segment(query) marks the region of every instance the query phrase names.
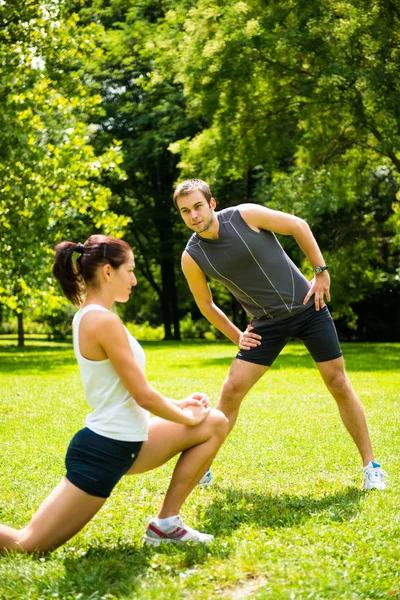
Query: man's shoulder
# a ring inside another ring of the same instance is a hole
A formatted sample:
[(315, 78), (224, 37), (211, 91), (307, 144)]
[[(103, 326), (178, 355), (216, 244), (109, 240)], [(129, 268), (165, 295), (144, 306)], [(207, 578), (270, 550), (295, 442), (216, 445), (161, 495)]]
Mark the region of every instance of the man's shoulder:
[(222, 209), (215, 213), (220, 221), (225, 219), (227, 216), (228, 218), (236, 211), (237, 211), (240, 205), (239, 206), (235, 206), (227, 207)]
[(242, 215), (252, 210), (253, 210), (259, 206), (253, 203), (240, 203), (240, 204), (222, 209), (216, 213), (220, 220), (224, 220), (229, 219), (233, 215)]
[(197, 241), (197, 238), (196, 233), (193, 233), (188, 240), (187, 245), (188, 245), (192, 243)]
[(198, 245), (199, 241), (195, 233), (193, 233), (190, 237), (187, 242), (184, 250), (183, 253), (187, 252), (192, 246), (197, 245)]

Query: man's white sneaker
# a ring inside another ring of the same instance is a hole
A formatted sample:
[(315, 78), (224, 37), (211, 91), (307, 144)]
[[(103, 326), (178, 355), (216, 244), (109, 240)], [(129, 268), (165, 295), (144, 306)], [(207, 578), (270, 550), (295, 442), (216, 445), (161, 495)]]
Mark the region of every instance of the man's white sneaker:
[(176, 517), (174, 523), (165, 529), (160, 527), (153, 519), (148, 525), (144, 536), (143, 543), (156, 546), (163, 542), (182, 543), (191, 542), (204, 543), (208, 543), (214, 540), (213, 535), (201, 533), (185, 525), (179, 517)]
[(199, 485), (202, 487), (207, 488), (212, 486), (212, 474), (210, 468), (201, 479), (198, 484)]
[(374, 489), (383, 490), (386, 488), (386, 484), (384, 478), (389, 476), (386, 473), (377, 462), (370, 461), (367, 466), (364, 467), (364, 490), (369, 490)]

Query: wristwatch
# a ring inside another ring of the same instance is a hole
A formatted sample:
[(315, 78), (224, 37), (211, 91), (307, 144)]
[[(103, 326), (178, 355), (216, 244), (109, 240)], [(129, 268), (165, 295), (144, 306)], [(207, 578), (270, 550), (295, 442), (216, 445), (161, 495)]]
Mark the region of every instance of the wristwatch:
[(325, 265), (323, 266), (318, 266), (314, 267), (313, 271), (315, 275), (318, 275), (329, 268), (329, 267)]

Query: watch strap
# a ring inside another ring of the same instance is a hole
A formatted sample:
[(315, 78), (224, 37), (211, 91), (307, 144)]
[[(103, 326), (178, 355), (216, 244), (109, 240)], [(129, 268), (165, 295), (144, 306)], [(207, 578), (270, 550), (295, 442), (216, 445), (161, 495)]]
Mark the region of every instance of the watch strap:
[(314, 274), (316, 274), (317, 275), (328, 269), (329, 269), (329, 267), (325, 265), (320, 265), (322, 266), (317, 266), (313, 268)]

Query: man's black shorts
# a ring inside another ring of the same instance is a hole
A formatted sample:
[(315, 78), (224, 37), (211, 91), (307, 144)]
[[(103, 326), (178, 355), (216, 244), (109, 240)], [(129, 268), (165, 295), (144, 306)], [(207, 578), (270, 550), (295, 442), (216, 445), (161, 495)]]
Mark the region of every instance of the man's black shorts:
[(315, 362), (325, 362), (340, 357), (342, 353), (333, 320), (326, 305), (316, 312), (314, 303), (308, 307), (285, 320), (274, 321), (268, 319), (261, 325), (255, 326), (252, 332), (262, 336), (261, 345), (249, 350), (240, 350), (236, 356), (236, 358), (253, 363), (270, 367), (274, 361), (284, 347), (291, 339), (296, 338), (302, 340)]

